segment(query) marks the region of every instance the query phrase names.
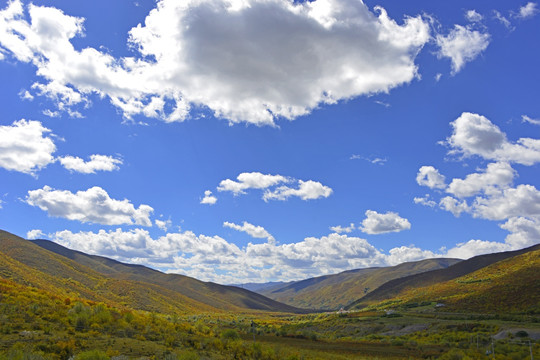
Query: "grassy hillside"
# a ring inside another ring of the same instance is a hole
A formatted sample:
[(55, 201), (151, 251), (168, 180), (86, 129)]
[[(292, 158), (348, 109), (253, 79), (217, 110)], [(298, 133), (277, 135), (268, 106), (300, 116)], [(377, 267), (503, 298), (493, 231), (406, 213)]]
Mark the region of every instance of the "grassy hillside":
[(430, 259), (414, 262), (404, 263), (393, 267), (360, 269), (342, 272), (338, 274), (312, 278), (280, 286), (263, 289), (260, 293), (275, 300), (298, 307), (305, 308), (328, 309), (337, 309), (348, 304), (353, 301), (366, 295), (386, 282), (390, 280), (441, 268), (445, 268), (460, 261), (456, 259)]
[(20, 284), (33, 286), (53, 293), (72, 298), (80, 298), (104, 302), (120, 306), (124, 305), (132, 308), (167, 313), (262, 310), (269, 311), (297, 311), (293, 307), (282, 304), (250, 291), (211, 283), (202, 282), (185, 276), (162, 273), (142, 266), (125, 264), (109, 259), (73, 251), (48, 241), (28, 241), (0, 230), (0, 277), (14, 281)]
[(540, 313), (540, 244), (533, 247), (517, 251), (492, 254), (475, 257), (452, 266), (446, 269), (425, 273), (390, 282), (384, 285), (369, 295), (351, 305), (350, 309), (357, 309), (369, 306), (396, 307), (407, 305), (434, 302), (443, 303), (445, 307), (441, 311), (478, 312), (496, 313), (519, 312)]

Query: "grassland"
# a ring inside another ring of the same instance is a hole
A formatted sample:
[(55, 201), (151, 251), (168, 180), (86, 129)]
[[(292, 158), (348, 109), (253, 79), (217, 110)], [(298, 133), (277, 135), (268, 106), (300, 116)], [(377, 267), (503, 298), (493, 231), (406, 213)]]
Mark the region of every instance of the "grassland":
[[(361, 309), (339, 312), (300, 313), (294, 307), (282, 306), (249, 291), (205, 283), (184, 277), (169, 276), (147, 268), (119, 263), (109, 259), (91, 256), (59, 247), (52, 251), (34, 243), (4, 234), (0, 250), (0, 360), (44, 360), (211, 359), (522, 359), (540, 358), (540, 251), (534, 248), (516, 253), (481, 257), (454, 264), (459, 268), (436, 270), (435, 277), (405, 278), (404, 283), (413, 286), (382, 288), (395, 296), (376, 301), (370, 294)], [(263, 311), (260, 307), (293, 310)]]
[(0, 280), (0, 359), (268, 359), (468, 359), (493, 358), (485, 355), (491, 347), (492, 337), (497, 359), (526, 359), (533, 351), (533, 356), (540, 357), (540, 347), (536, 342), (540, 336), (540, 321), (538, 316), (529, 314), (490, 315), (486, 314), (460, 314), (441, 312), (433, 303), (388, 314), (383, 311), (336, 312), (303, 315), (280, 313), (203, 313), (179, 316), (116, 307), (83, 299), (60, 297), (42, 290), (18, 284), (8, 280)]

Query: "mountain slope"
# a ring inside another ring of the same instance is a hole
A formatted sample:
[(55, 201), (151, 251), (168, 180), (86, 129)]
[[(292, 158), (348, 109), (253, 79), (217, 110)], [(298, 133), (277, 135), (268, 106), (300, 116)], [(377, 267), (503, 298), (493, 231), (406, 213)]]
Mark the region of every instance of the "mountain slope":
[(197, 301), (218, 308), (228, 310), (249, 309), (258, 310), (293, 312), (300, 310), (250, 291), (232, 286), (226, 286), (208, 282), (204, 282), (185, 276), (177, 274), (167, 274), (139, 265), (126, 264), (100, 256), (90, 255), (66, 248), (53, 242), (45, 240), (36, 240), (32, 242), (43, 248), (70, 259), (82, 265), (90, 267), (103, 274), (119, 280), (132, 280), (159, 285), (168, 289), (179, 293)]
[(0, 276), (18, 283), (32, 286), (64, 296), (74, 298), (82, 298), (110, 303), (117, 306), (123, 304), (136, 309), (172, 313), (180, 312), (233, 311), (261, 310), (268, 311), (284, 311), (293, 312), (299, 310), (247, 290), (199, 281), (182, 275), (166, 274), (138, 265), (125, 264), (102, 257), (89, 255), (68, 249), (49, 241), (28, 241), (4, 231), (0, 231)]
[[(525, 249), (477, 256), (450, 266), (445, 269), (435, 270), (387, 282), (371, 293), (349, 305), (347, 309), (359, 309), (382, 302), (387, 301), (406, 299), (428, 299), (434, 301), (453, 296), (458, 299), (457, 295), (467, 288), (470, 294), (465, 297), (475, 293), (474, 289), (481, 288), (487, 291), (485, 286), (487, 282), (481, 286), (482, 281), (468, 281), (472, 279), (489, 279), (489, 283), (494, 286), (510, 287), (515, 286), (532, 291), (538, 297), (538, 285), (540, 281), (538, 264), (537, 260), (540, 244)], [(502, 274), (499, 262), (503, 264), (515, 264), (511, 266), (506, 266), (505, 277), (498, 276)], [(533, 260), (520, 263), (521, 255), (526, 255), (524, 259), (532, 255)], [(448, 289), (445, 296), (438, 295), (439, 289)], [(494, 277), (500, 278), (496, 284), (490, 280)], [(475, 295), (485, 300), (483, 292)], [(470, 287), (455, 284), (469, 284), (475, 284)], [(512, 296), (519, 296), (517, 292)], [(531, 288), (527, 287), (537, 284)]]
[(404, 263), (393, 267), (360, 269), (347, 271), (337, 274), (318, 277), (263, 289), (260, 293), (275, 300), (299, 307), (306, 308), (331, 309), (338, 309), (363, 296), (388, 281), (394, 279), (435, 269), (445, 268), (459, 261), (458, 259), (446, 259), (430, 259), (414, 262)]
[(135, 281), (123, 281), (109, 278), (95, 271), (91, 268), (77, 263), (39, 247), (31, 242), (0, 230), (0, 277), (13, 281), (20, 284), (37, 288), (68, 298), (81, 298), (99, 302), (104, 302), (119, 307), (123, 305), (134, 308), (150, 311), (166, 312), (170, 313), (218, 310), (207, 305), (153, 284), (145, 284)]

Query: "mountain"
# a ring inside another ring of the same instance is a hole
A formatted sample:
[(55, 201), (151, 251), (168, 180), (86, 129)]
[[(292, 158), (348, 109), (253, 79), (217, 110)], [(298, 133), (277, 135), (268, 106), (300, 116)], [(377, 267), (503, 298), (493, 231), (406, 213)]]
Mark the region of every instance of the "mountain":
[(261, 294), (273, 299), (296, 307), (318, 309), (338, 309), (364, 296), (390, 280), (437, 269), (445, 268), (460, 261), (456, 259), (439, 258), (405, 263), (393, 267), (375, 268), (369, 268), (346, 271), (338, 274), (322, 276), (271, 287), (255, 290)]
[(347, 309), (361, 309), (371, 305), (400, 304), (430, 301), (437, 301), (445, 304), (445, 309), (464, 311), (515, 311), (534, 310), (540, 302), (540, 244), (520, 250), (482, 255), (465, 260), (443, 269), (435, 270), (390, 281), (384, 284), (369, 294), (349, 305)]
[(255, 292), (260, 293), (265, 290), (283, 286), (285, 284), (289, 284), (293, 282), (284, 282), (281, 281), (277, 282), (255, 283), (232, 284), (229, 285), (249, 290)]
[(29, 241), (4, 231), (0, 231), (0, 276), (20, 284), (35, 287), (68, 298), (82, 298), (94, 301), (109, 303), (116, 306), (126, 305), (131, 308), (168, 313), (236, 311), (241, 312), (257, 310), (283, 312), (299, 312), (300, 310), (244, 289), (207, 282), (203, 282), (189, 277), (175, 274), (167, 274), (139, 265), (126, 264), (103, 257), (90, 255), (68, 249), (50, 241), (43, 240)]

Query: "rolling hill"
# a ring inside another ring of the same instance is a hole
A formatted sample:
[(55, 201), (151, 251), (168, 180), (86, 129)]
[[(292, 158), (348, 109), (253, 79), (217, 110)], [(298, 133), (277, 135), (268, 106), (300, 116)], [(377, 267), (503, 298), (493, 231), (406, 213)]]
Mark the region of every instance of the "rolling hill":
[(525, 249), (477, 256), (455, 264), (444, 269), (435, 270), (387, 282), (371, 293), (349, 305), (347, 309), (361, 309), (369, 306), (390, 304), (394, 306), (402, 304), (434, 301), (444, 303), (446, 309), (453, 311), (473, 312), (539, 311), (540, 297), (540, 244)]
[(35, 287), (56, 294), (70, 298), (82, 298), (94, 301), (109, 303), (116, 306), (127, 306), (132, 308), (165, 313), (208, 312), (233, 311), (241, 312), (257, 310), (262, 311), (296, 312), (300, 310), (244, 289), (200, 281), (186, 276), (163, 273), (143, 266), (126, 264), (102, 257), (89, 255), (66, 248), (47, 240), (29, 241), (4, 231), (0, 231), (0, 277), (23, 285)]
[(318, 277), (264, 288), (258, 292), (273, 299), (296, 307), (329, 310), (338, 309), (368, 294), (389, 280), (395, 279), (436, 269), (445, 268), (461, 260), (440, 258), (405, 263), (392, 267), (359, 269), (347, 271), (337, 274)]

